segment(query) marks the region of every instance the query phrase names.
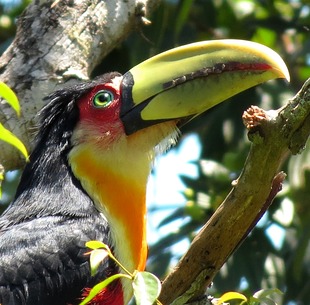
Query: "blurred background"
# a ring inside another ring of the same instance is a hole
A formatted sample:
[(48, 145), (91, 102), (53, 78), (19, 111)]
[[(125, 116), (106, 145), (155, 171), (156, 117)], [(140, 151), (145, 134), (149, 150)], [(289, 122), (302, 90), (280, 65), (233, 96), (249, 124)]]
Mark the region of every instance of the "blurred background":
[[(291, 75), (291, 84), (281, 80), (272, 81), (242, 93), (194, 120), (181, 131), (183, 135), (177, 147), (157, 159), (150, 181), (148, 190), (149, 222), (149, 255), (148, 270), (163, 278), (184, 253), (195, 234), (209, 218), (226, 196), (231, 188), (231, 182), (240, 174), (250, 146), (241, 117), (243, 112), (251, 105), (258, 105), (266, 110), (279, 108), (298, 92), (305, 80), (310, 77), (310, 4), (308, 0), (168, 0), (162, 0), (156, 10), (147, 16), (152, 23), (147, 26), (137, 25), (136, 30), (110, 54), (104, 60), (94, 71), (93, 76), (112, 70), (124, 72), (136, 64), (160, 52), (180, 45), (203, 40), (231, 38), (251, 40), (264, 44), (278, 52), (287, 64)], [(282, 168), (288, 175), (283, 188), (266, 214), (253, 231), (229, 260), (215, 278), (213, 287), (208, 291), (216, 296), (228, 291), (239, 291), (249, 295), (263, 288), (278, 288), (284, 293), (277, 301), (279, 305), (306, 305), (310, 303), (310, 143), (300, 155), (287, 157)], [(14, 38), (18, 16), (31, 1), (27, 0), (0, 0), (0, 55), (4, 52)], [(19, 177), (19, 171), (7, 172), (0, 204), (1, 213), (11, 200)]]

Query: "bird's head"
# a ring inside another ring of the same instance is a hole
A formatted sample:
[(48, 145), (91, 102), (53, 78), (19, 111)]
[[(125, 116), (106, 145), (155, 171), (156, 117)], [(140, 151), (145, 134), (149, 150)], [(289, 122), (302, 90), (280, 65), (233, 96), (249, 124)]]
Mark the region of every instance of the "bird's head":
[(94, 202), (97, 208), (110, 222), (116, 256), (131, 270), (144, 268), (146, 259), (145, 224), (145, 189), (152, 162), (157, 151), (163, 151), (175, 143), (179, 127), (189, 120), (237, 93), (268, 80), (276, 78), (290, 78), (287, 69), (281, 57), (270, 49), (259, 44), (237, 40), (215, 41), (196, 43), (173, 49), (146, 60), (123, 75), (116, 73), (106, 74), (86, 84), (78, 85), (71, 90), (61, 91), (63, 95), (68, 95), (66, 106), (70, 113), (70, 118), (62, 112), (66, 112), (52, 100), (62, 99), (59, 92), (51, 96), (52, 101), (46, 110), (46, 125), (50, 127), (52, 118), (48, 113), (53, 107), (58, 116), (55, 120), (58, 125), (60, 116), (67, 132), (63, 134), (64, 144), (70, 142), (66, 157), (74, 175)]
[[(79, 100), (78, 104), (80, 116), (79, 121), (79, 126), (74, 138), (77, 143), (94, 141), (102, 148), (112, 149), (115, 143), (119, 143), (123, 138), (128, 143), (141, 140), (138, 147), (145, 147), (146, 151), (151, 151), (176, 129), (194, 117), (232, 96), (246, 89), (273, 78), (289, 78), (287, 68), (278, 54), (266, 47), (256, 43), (237, 40), (222, 40), (196, 43), (173, 49), (151, 58), (138, 65), (123, 75), (113, 73), (97, 79), (90, 90), (85, 93)], [(173, 143), (166, 141), (165, 146)]]

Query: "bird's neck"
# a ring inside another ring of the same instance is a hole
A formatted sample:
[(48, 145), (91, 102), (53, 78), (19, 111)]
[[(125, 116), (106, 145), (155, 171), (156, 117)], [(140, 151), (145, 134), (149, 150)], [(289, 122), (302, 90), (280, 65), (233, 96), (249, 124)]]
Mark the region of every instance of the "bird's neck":
[(93, 200), (97, 208), (107, 219), (110, 225), (112, 245), (115, 255), (126, 268), (131, 271), (144, 269), (147, 255), (146, 230), (146, 205), (145, 201), (147, 180), (150, 172), (152, 157), (144, 153), (140, 153), (138, 147), (129, 149), (127, 154), (120, 148), (111, 151), (97, 149), (99, 147), (90, 147), (91, 143), (81, 144), (70, 152), (69, 159), (73, 173), (81, 182), (85, 190)]
[[(174, 143), (178, 133), (174, 122), (168, 122), (160, 124), (149, 130), (142, 130), (130, 136), (125, 135), (121, 127), (117, 130), (113, 129), (103, 132), (89, 122), (82, 122), (76, 129), (71, 139), (73, 146), (68, 156), (68, 160), (74, 175), (81, 183), (84, 189), (94, 202), (96, 207), (106, 218), (110, 226), (111, 238), (111, 245), (114, 253), (118, 260), (131, 272), (135, 270), (144, 270), (147, 256), (146, 229), (146, 187), (155, 153), (156, 152), (164, 151)], [(122, 283), (123, 287), (125, 304), (130, 299), (132, 290), (129, 282), (126, 278)]]

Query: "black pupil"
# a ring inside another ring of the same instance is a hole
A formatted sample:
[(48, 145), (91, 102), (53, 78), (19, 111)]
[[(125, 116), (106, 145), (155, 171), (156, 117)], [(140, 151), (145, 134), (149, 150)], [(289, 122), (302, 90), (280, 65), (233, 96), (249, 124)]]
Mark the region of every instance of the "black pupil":
[(110, 97), (109, 93), (105, 93), (107, 92), (99, 94), (99, 96), (97, 97), (99, 101), (99, 102), (103, 103), (108, 102), (110, 101)]

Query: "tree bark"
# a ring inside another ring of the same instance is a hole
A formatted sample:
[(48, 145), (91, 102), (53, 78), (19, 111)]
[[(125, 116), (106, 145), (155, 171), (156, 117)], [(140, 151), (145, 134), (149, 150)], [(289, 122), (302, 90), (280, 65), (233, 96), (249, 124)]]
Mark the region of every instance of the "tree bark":
[[(30, 152), (37, 124), (37, 114), (44, 104), (42, 98), (69, 81), (89, 79), (91, 72), (114, 47), (127, 37), (130, 31), (143, 24), (143, 14), (153, 9), (158, 2), (157, 0), (83, 0), (78, 1), (66, 0), (48, 0), (40, 1), (36, 0), (31, 3), (19, 18), (16, 36), (12, 44), (0, 58), (0, 80), (8, 85), (18, 96), (22, 109), (21, 117), (17, 118), (14, 112), (6, 103), (2, 103), (0, 109), (0, 121), (11, 131), (20, 138)], [(0, 162), (7, 170), (21, 167), (25, 161), (19, 152), (13, 147), (0, 141)]]

